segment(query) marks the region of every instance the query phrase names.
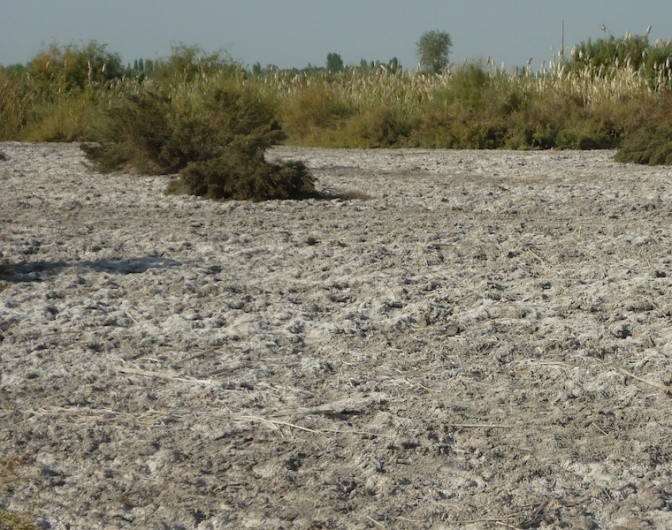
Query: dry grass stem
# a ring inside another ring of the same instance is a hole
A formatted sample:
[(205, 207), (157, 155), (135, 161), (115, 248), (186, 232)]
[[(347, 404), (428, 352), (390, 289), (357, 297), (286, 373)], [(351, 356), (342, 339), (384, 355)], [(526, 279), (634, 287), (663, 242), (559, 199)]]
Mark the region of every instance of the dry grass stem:
[(632, 378), (662, 391), (666, 394), (672, 396), (672, 388), (666, 386), (662, 384), (651, 381), (640, 377), (634, 374), (623, 369), (619, 368), (619, 370), (622, 374)]
[(456, 428), (473, 428), (475, 429), (480, 428), (491, 429), (489, 428), (500, 429), (508, 429), (517, 427), (516, 425), (504, 424), (480, 423), (450, 423), (445, 426)]
[(388, 438), (388, 437), (380, 434), (368, 431), (331, 429), (312, 429), (296, 424), (288, 422), (266, 418), (254, 415), (242, 415), (233, 419), (236, 420), (247, 420), (263, 422), (270, 424), (273, 428), (277, 428), (279, 426), (283, 426), (308, 432), (315, 434), (328, 434), (332, 433), (339, 434), (355, 434), (376, 437)]
[(188, 377), (179, 377), (166, 372), (159, 372), (143, 370), (134, 368), (116, 367), (116, 371), (124, 374), (163, 379), (173, 381), (178, 381), (188, 383), (197, 384), (216, 385), (222, 383), (209, 379), (199, 379)]
[(379, 528), (386, 528), (386, 526), (369, 516), (366, 516), (366, 518)]

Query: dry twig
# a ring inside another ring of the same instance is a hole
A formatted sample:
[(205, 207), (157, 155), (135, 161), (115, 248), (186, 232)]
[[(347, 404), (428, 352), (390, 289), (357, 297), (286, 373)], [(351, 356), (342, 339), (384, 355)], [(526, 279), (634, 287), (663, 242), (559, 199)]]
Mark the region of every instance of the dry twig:
[(239, 420), (253, 420), (268, 423), (277, 428), (277, 426), (284, 426), (312, 433), (317, 434), (327, 434), (331, 433), (342, 434), (357, 434), (378, 437), (388, 437), (377, 433), (366, 431), (331, 429), (324, 429), (317, 430), (308, 428), (303, 426), (288, 422), (266, 418), (254, 415), (241, 415), (234, 419)]
[(446, 426), (457, 428), (499, 428), (503, 429), (514, 428), (517, 426), (516, 425), (506, 424), (499, 424), (477, 423), (453, 423), (449, 424), (446, 424)]
[(213, 385), (214, 384), (218, 384), (218, 382), (210, 379), (199, 379), (188, 377), (179, 377), (166, 372), (161, 372), (149, 371), (133, 368), (117, 367), (115, 368), (118, 372), (133, 375), (137, 375), (146, 377), (150, 377), (174, 381), (178, 381), (182, 382)]
[(659, 383), (654, 382), (640, 377), (636, 375), (621, 368), (618, 369), (622, 374), (632, 378), (662, 391), (668, 395), (672, 396), (672, 388)]

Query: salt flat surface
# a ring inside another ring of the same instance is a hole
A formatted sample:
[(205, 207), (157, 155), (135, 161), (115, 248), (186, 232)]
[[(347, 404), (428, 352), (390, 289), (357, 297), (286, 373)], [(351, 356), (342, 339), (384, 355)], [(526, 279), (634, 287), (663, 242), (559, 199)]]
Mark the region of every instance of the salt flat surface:
[(76, 145), (0, 143), (0, 255), (15, 265), (15, 273), (0, 283), (0, 470), (0, 508), (28, 515), (43, 528), (201, 528), (672, 528), (672, 268), (672, 170), (616, 164), (612, 152), (369, 151), (277, 148), (269, 156), (305, 160), (318, 178), (318, 187), (333, 194), (355, 193), (370, 200), (324, 200), (221, 203), (162, 194), (170, 177), (105, 176), (89, 172)]

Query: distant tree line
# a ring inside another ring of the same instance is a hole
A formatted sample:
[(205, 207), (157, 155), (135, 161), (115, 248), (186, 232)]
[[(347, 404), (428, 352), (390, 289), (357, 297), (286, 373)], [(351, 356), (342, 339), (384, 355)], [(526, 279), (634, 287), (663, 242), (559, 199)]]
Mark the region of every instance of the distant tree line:
[(282, 69), (275, 65), (271, 64), (263, 67), (259, 61), (253, 64), (250, 70), (253, 76), (261, 76), (281, 72), (288, 73), (325, 73), (336, 74), (346, 71), (358, 71), (362, 73), (366, 73), (383, 68), (387, 71), (392, 73), (401, 72), (403, 69), (399, 60), (395, 57), (385, 62), (378, 60), (369, 60), (362, 58), (357, 66), (345, 64), (340, 54), (333, 52), (327, 54), (325, 66), (314, 65), (310, 63), (304, 68), (296, 68)]

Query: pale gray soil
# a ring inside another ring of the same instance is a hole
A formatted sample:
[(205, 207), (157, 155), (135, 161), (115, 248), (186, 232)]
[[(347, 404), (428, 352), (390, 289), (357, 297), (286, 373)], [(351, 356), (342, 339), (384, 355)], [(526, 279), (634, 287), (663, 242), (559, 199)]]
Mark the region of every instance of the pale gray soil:
[(302, 202), (222, 203), (162, 195), (169, 177), (107, 176), (88, 173), (77, 145), (0, 144), (0, 254), (16, 269), (0, 286), (0, 518), (23, 513), (43, 529), (150, 528), (164, 529), (591, 528), (672, 528), (672, 278), (672, 169), (616, 165), (612, 152), (342, 151), (281, 148), (272, 156), (307, 160), (323, 190), (369, 194), (372, 200), (311, 200)]

